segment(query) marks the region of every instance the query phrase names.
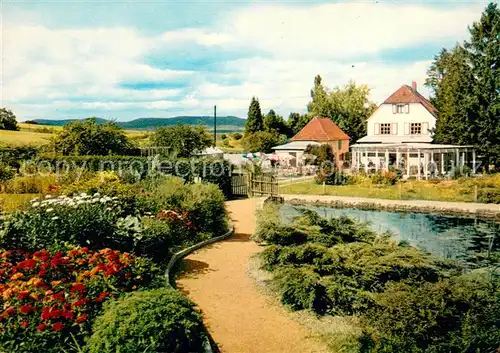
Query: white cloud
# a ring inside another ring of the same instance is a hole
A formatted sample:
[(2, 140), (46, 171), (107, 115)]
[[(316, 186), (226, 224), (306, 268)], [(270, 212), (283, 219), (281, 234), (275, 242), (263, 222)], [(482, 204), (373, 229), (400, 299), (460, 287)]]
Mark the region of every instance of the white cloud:
[[(169, 116), (173, 111), (185, 114), (207, 114), (216, 103), (221, 113), (245, 116), (250, 98), (255, 95), (260, 98), (263, 110), (274, 109), (285, 116), (291, 111), (305, 111), (314, 76), (319, 73), (328, 87), (343, 85), (353, 78), (358, 84), (369, 84), (374, 102), (380, 102), (401, 85), (416, 80), (422, 93), (428, 94), (423, 85), (429, 60), (399, 63), (368, 61), (367, 57), (374, 58), (390, 49), (417, 47), (423, 44), (453, 42), (463, 39), (470, 23), (478, 18), (483, 5), (470, 3), (457, 6), (440, 6), (406, 3), (400, 4), (336, 3), (319, 5), (259, 4), (241, 8), (224, 16), (212, 28), (183, 28), (148, 37), (131, 28), (111, 27), (72, 29), (50, 29), (36, 25), (35, 16), (28, 23), (18, 18), (13, 22), (4, 21), (3, 33), (2, 104), (10, 106), (22, 118), (59, 116), (60, 111), (95, 111), (94, 115), (105, 116), (108, 110), (118, 114), (118, 118), (134, 116)], [(145, 56), (158, 50), (165, 54), (165, 62), (169, 61), (169, 51), (185, 49), (190, 56), (190, 50), (199, 50), (198, 55), (209, 52), (211, 58), (222, 49), (217, 72), (189, 71), (155, 67), (144, 63)], [(181, 80), (189, 84), (185, 89), (152, 88), (145, 90), (133, 90), (120, 85), (125, 82), (161, 83)], [(254, 54), (251, 58), (224, 60), (224, 50)], [(226, 79), (238, 81), (235, 85), (220, 84)]]

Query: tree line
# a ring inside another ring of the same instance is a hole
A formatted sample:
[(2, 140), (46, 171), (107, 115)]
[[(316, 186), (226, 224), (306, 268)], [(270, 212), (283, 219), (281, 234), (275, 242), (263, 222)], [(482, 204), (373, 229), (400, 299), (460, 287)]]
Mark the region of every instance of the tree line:
[(431, 102), (438, 110), (434, 139), (438, 143), (465, 145), (471, 145), (476, 148), (486, 168), (491, 165), (500, 170), (500, 17), (500, 10), (497, 4), (491, 3), (485, 9), (479, 21), (472, 24), (469, 28), (469, 38), (462, 43), (457, 43), (452, 49), (443, 48), (435, 57), (427, 73), (428, 77), (425, 84), (432, 90)]

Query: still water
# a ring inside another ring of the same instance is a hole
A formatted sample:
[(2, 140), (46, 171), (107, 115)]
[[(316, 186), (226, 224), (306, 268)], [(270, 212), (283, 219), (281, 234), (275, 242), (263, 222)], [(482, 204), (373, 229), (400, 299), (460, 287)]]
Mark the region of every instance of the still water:
[(418, 248), (435, 256), (457, 260), (472, 267), (478, 253), (489, 253), (500, 250), (500, 223), (493, 221), (488, 221), (471, 218), (444, 216), (435, 214), (413, 213), (402, 213), (382, 211), (369, 211), (347, 208), (343, 209), (309, 206), (295, 206), (284, 204), (281, 209), (281, 217), (284, 222), (289, 222), (296, 216), (300, 214), (300, 210), (305, 208), (316, 211), (319, 215), (328, 218), (337, 217), (341, 215), (346, 215), (368, 223), (373, 230), (379, 232), (391, 232), (396, 241), (405, 241)]

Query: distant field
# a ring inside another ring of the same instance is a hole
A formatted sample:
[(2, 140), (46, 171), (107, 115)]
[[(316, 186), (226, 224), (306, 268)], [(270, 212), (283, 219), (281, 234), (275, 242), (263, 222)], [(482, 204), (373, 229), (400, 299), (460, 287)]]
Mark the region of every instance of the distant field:
[(41, 133), (26, 131), (12, 131), (0, 130), (0, 146), (17, 146), (32, 145), (37, 146), (47, 144), (49, 143), (49, 139), (54, 135), (50, 133)]

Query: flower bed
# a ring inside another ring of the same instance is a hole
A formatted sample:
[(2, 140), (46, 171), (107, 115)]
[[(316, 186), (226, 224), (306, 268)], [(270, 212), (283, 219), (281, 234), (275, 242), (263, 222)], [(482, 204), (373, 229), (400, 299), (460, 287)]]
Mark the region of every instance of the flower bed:
[(4, 310), (0, 315), (0, 348), (9, 351), (19, 347), (28, 352), (44, 346), (44, 351), (60, 351), (61, 347), (67, 345), (72, 335), (78, 342), (89, 333), (91, 323), (100, 309), (103, 302), (110, 298), (151, 284), (160, 273), (159, 268), (147, 260), (109, 249), (91, 251), (87, 248), (74, 248), (66, 252), (39, 251), (32, 253), (21, 251), (0, 251), (0, 307)]

